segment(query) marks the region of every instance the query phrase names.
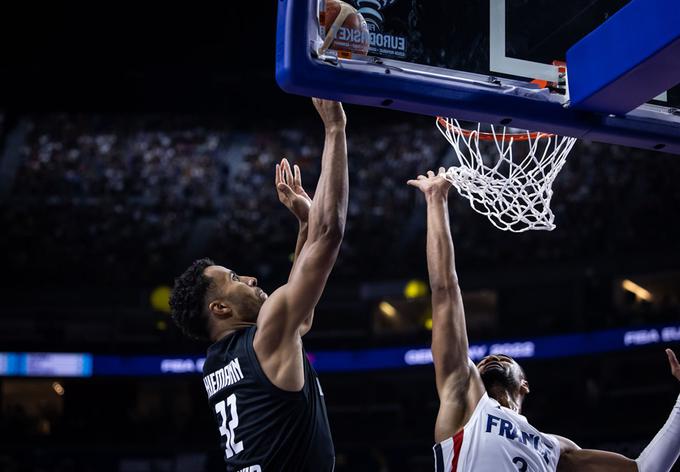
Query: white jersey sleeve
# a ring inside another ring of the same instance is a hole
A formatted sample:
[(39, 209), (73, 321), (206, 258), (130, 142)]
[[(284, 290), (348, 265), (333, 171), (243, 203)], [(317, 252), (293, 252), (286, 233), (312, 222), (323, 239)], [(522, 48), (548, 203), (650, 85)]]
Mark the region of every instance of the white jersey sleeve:
[(516, 472), (555, 472), (560, 454), (559, 442), (554, 436), (541, 433), (529, 423), (525, 417), (502, 406), (485, 393), (480, 400), (468, 422), (460, 432), (434, 446), (435, 472), (467, 472), (471, 471)]

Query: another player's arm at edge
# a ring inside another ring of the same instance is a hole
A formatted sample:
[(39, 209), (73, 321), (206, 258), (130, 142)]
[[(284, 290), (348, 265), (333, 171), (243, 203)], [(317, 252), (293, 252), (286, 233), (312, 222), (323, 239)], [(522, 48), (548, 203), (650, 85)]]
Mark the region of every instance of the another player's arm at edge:
[(285, 390), (298, 391), (304, 386), (304, 377), (300, 328), (309, 319), (322, 293), (337, 256), (343, 237), (346, 218), (348, 197), (348, 178), (344, 112), (340, 103), (314, 99), (314, 104), (325, 125), (325, 142), (321, 166), (321, 172), (310, 210), (306, 241), (303, 245), (286, 284), (275, 291), (263, 305), (258, 320), (258, 327), (254, 341), (254, 348), (265, 374), (273, 384)]
[(455, 266), (455, 256), (448, 215), (448, 192), (451, 186), (441, 175), (445, 169), (441, 168), (437, 177), (430, 171), (427, 176), (419, 176), (417, 180), (412, 180), (407, 183), (418, 188), (424, 193), (427, 205), (427, 238), (426, 247), (429, 278), (432, 294), (433, 325), (432, 332), (432, 350), (435, 369), (436, 383), (440, 404), (435, 427), (435, 441), (440, 442), (454, 435), (466, 424), (484, 392), (484, 387), (476, 367), (469, 358), (469, 348), (463, 303)]
[[(605, 451), (581, 449), (573, 442), (560, 436), (556, 436), (560, 444), (560, 457), (557, 468), (557, 472), (666, 472), (670, 471), (680, 454), (680, 397), (679, 397), (667, 421), (654, 438), (636, 460), (614, 453)], [(680, 364), (672, 350), (666, 350), (673, 377), (680, 380)]]
[(566, 438), (555, 435), (560, 444), (560, 456), (557, 468), (557, 472), (570, 472), (574, 471), (591, 472), (638, 472), (636, 461), (619, 454), (606, 451), (581, 449), (572, 441)]

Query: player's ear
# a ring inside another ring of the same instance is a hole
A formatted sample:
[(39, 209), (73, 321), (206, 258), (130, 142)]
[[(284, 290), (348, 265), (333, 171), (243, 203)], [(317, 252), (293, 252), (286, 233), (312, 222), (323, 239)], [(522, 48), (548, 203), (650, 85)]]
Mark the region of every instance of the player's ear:
[(209, 310), (212, 315), (219, 319), (225, 319), (231, 316), (232, 312), (232, 308), (221, 300), (213, 300), (209, 305)]
[(530, 391), (530, 390), (528, 381), (526, 379), (522, 379), (520, 385), (520, 391), (525, 395), (531, 392)]

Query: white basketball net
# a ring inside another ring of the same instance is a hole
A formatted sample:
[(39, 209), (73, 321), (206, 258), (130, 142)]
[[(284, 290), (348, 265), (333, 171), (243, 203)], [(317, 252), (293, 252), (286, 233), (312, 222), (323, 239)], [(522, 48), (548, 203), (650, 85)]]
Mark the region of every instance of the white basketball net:
[[(443, 176), (456, 187), (460, 195), (468, 199), (472, 208), (487, 217), (495, 227), (505, 231), (522, 232), (529, 230), (554, 230), (554, 215), (550, 208), (553, 182), (577, 139), (526, 131), (526, 135), (508, 132), (505, 126), (496, 128), (491, 124), (491, 132), (498, 157), (485, 155), (480, 150), (480, 125), (474, 130), (463, 130), (455, 118), (437, 119), (437, 127), (452, 146), (457, 156), (459, 165), (450, 167)], [(523, 141), (521, 153), (527, 148), (525, 157), (513, 157), (513, 145), (514, 141)]]

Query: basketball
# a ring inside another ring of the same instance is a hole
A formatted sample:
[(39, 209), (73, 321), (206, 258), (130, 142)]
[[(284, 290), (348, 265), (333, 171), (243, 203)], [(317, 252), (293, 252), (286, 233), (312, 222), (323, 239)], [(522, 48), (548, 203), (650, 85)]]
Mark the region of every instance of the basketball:
[(340, 0), (326, 0), (325, 5), (325, 10), (321, 16), (321, 22), (325, 28), (326, 34), (321, 51), (331, 49), (340, 52), (347, 52), (362, 55), (367, 55), (369, 48), (370, 37), (368, 27), (366, 22), (362, 15), (352, 6)]

